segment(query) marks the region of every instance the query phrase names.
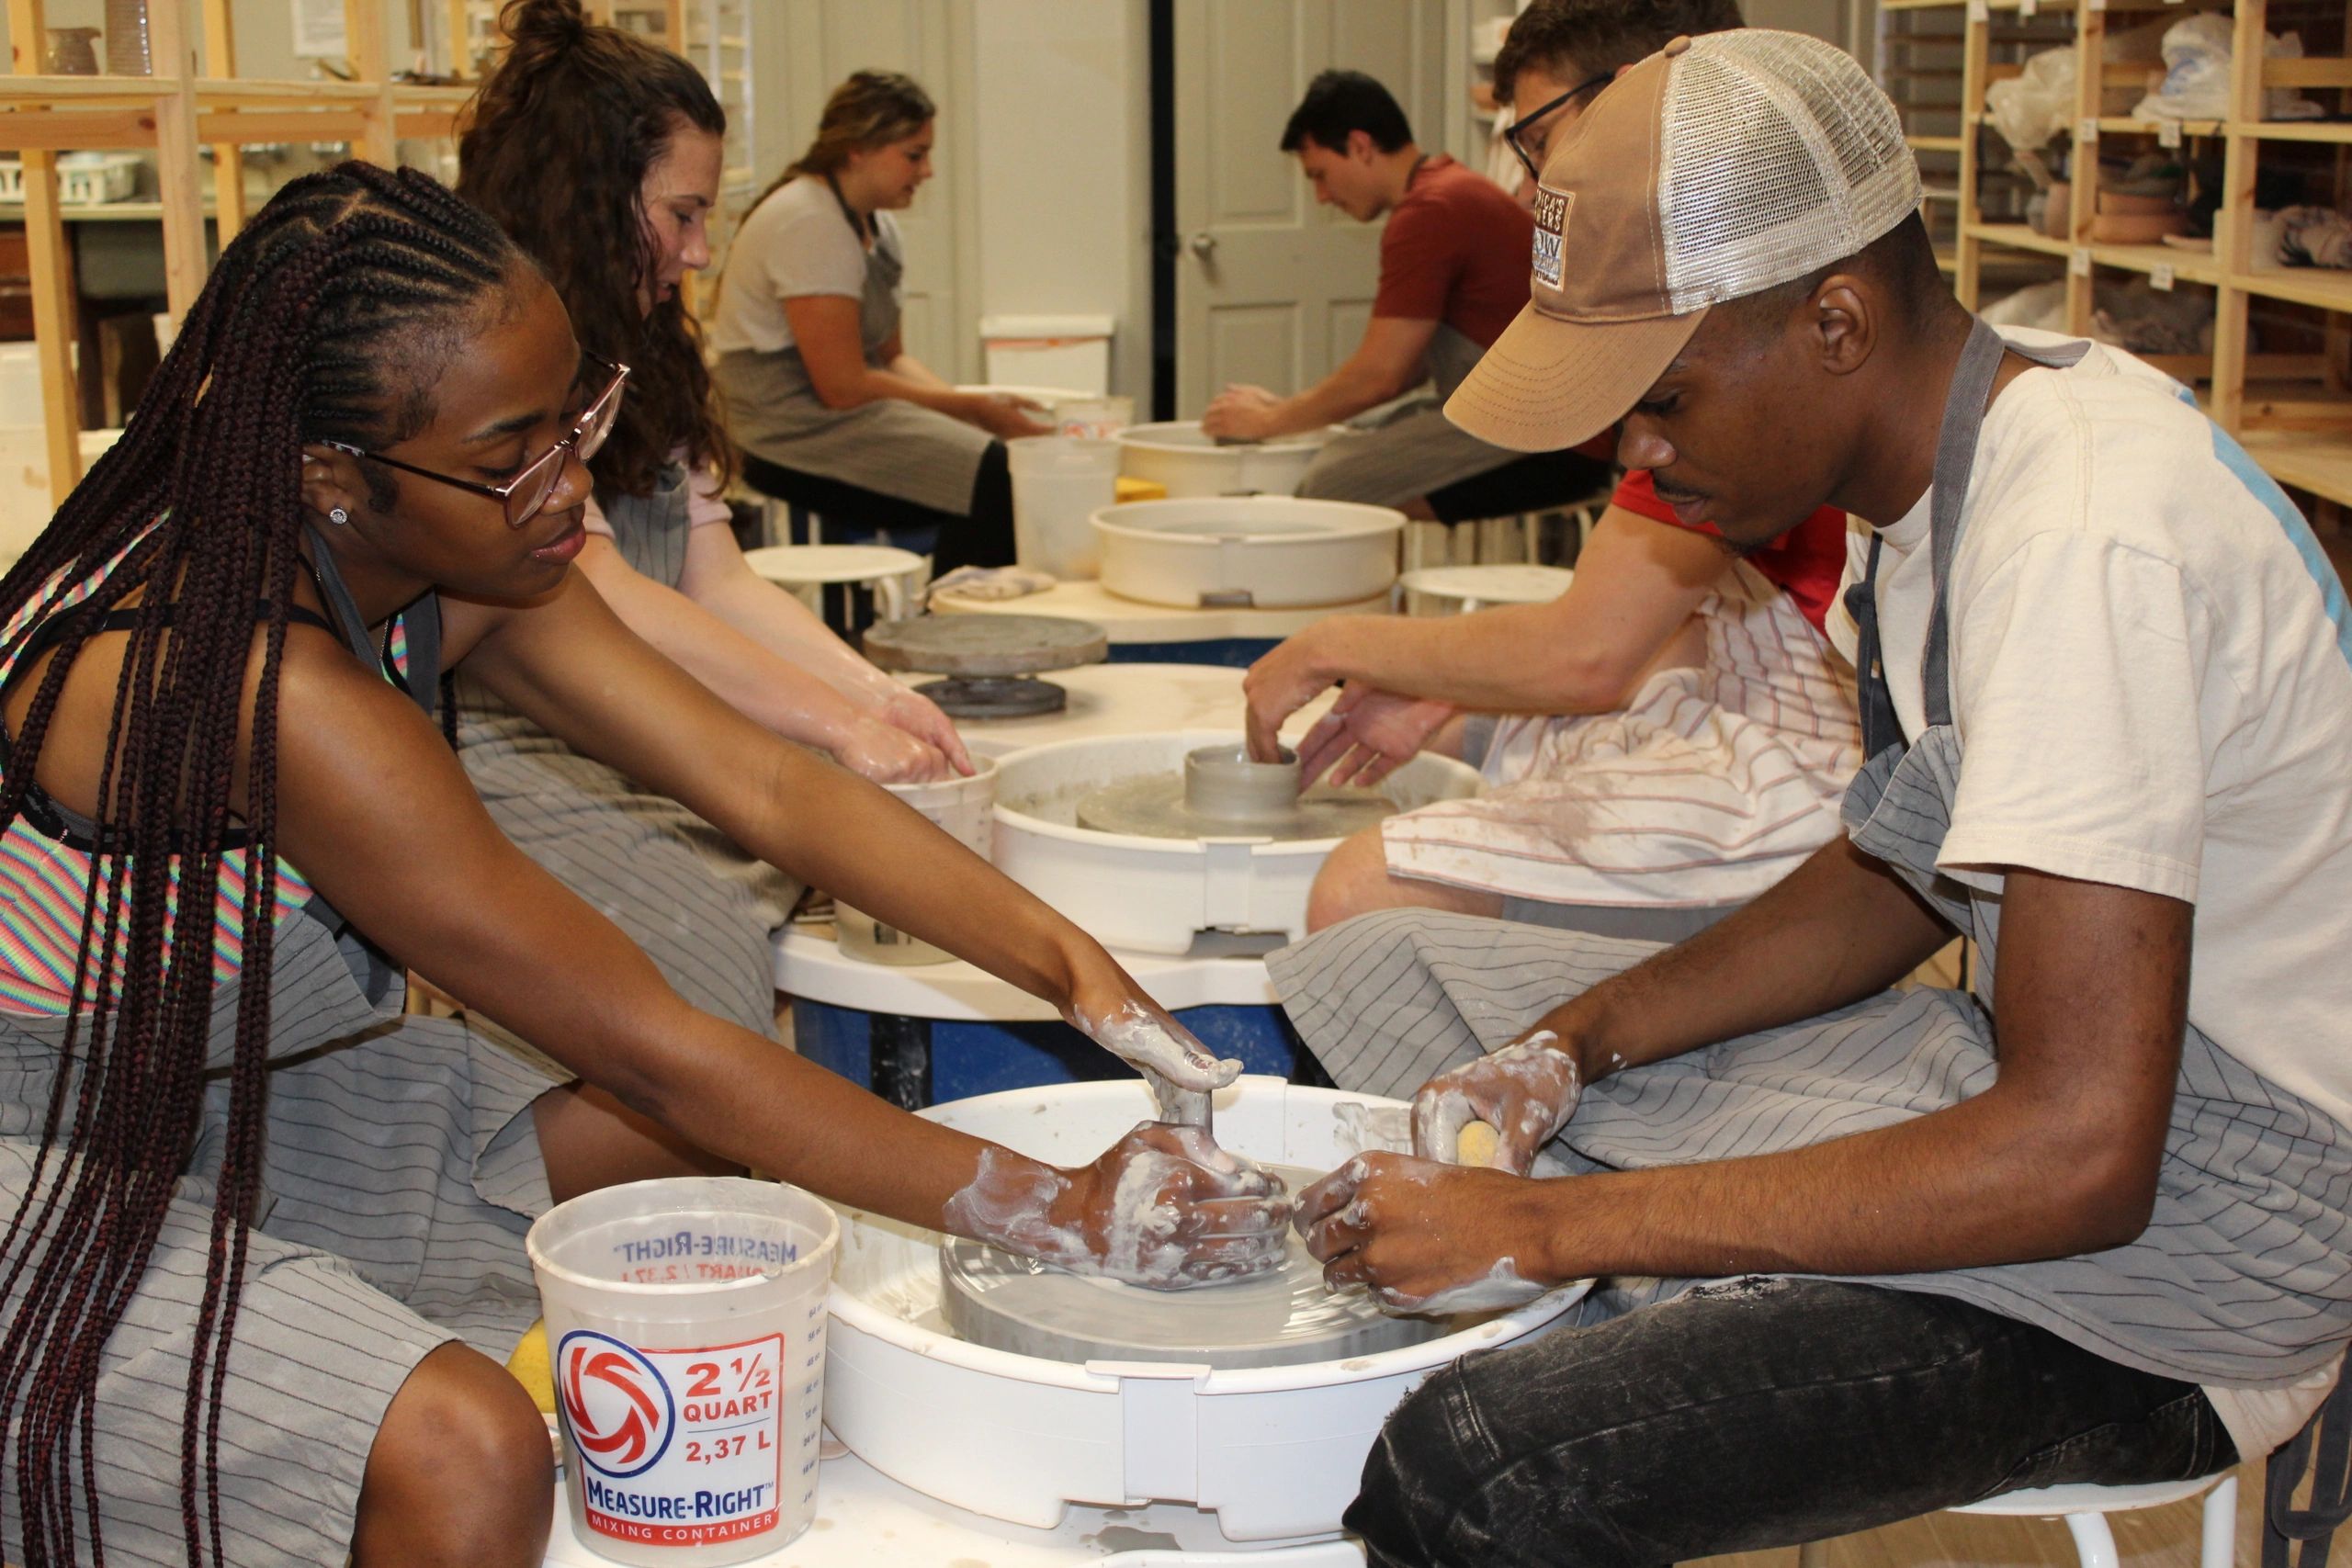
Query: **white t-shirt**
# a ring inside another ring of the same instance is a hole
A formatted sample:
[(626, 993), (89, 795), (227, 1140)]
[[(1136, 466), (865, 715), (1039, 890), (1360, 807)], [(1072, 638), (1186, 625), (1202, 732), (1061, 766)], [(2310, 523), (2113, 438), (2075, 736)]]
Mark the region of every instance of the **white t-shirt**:
[[(868, 268), (868, 253), (824, 179), (804, 175), (775, 189), (747, 216), (730, 242), (725, 275), (711, 325), (710, 344), (714, 354), (747, 350), (770, 354), (794, 345), (794, 339), (782, 301), (812, 295), (862, 299)], [(873, 215), (876, 246), (902, 254), (895, 220), (888, 211)]]
[[(1948, 592), (1951, 709), (1962, 746), (1962, 766), (1939, 867), (1968, 886), (1997, 892), (2001, 867), (2017, 866), (2190, 900), (2195, 907), (2188, 1019), (2227, 1054), (2352, 1130), (2352, 617), (2335, 573), (2285, 495), (2164, 376), (2120, 351), (2093, 346), (2074, 368), (2028, 370), (2000, 394), (1984, 421)], [(1886, 530), (1877, 592), (1885, 676), (1906, 737), (1925, 728), (1921, 662), (1931, 609), (1930, 494)], [(2207, 1390), (2248, 1458), (2290, 1437), (2332, 1383), (2332, 1371), (2288, 1391)], [(1856, 633), (1840, 598), (1827, 629), (1850, 659)], [(1862, 580), (1871, 535), (1854, 531), (1847, 581)], [(2069, 340), (2019, 328), (2003, 336), (2033, 346)]]

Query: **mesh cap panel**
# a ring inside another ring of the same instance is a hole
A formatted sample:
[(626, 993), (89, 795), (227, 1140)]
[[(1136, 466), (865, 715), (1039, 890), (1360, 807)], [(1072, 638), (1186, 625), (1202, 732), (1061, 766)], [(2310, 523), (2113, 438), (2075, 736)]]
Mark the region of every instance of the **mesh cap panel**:
[(1855, 254), (1908, 217), (1923, 199), (1917, 167), (1893, 106), (1849, 54), (1815, 39), (1784, 32), (1746, 30), (1699, 37), (1675, 63), (1661, 106), (1658, 202), (1668, 302), (1676, 315), (1761, 291)]

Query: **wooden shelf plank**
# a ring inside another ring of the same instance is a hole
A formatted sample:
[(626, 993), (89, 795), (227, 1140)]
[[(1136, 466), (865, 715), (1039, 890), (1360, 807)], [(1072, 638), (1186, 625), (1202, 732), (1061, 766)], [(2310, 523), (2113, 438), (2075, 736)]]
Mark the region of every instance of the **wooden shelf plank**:
[(2261, 140), (2346, 144), (2352, 143), (2352, 122), (2307, 121), (2246, 122), (2233, 121), (2226, 128), (2229, 134), (2252, 137)]
[(1915, 151), (1958, 153), (1962, 149), (1962, 138), (1957, 135), (1943, 136), (1913, 134), (1905, 137), (1907, 145)]
[(2177, 125), (2183, 138), (2208, 138), (2222, 135), (2228, 128), (2224, 122), (2215, 119), (2164, 121), (2117, 117), (2101, 118), (2097, 122), (2101, 134), (2161, 135), (2167, 125)]
[(2352, 431), (2338, 433), (2286, 432), (2252, 429), (2238, 437), (2248, 454), (2281, 484), (2305, 491), (2337, 504), (2352, 504)]
[(1969, 233), (1984, 242), (2011, 248), (2033, 251), (2064, 258), (2071, 255), (2075, 247), (2065, 242), (2044, 235), (2022, 223), (1987, 223), (1970, 226)]
[(2250, 293), (2337, 311), (2352, 311), (2352, 272), (2316, 268), (2260, 267), (2235, 276), (2232, 281)]
[(2191, 251), (2159, 243), (2134, 245), (2096, 244), (2091, 247), (2094, 264), (2150, 275), (2161, 268), (2170, 268), (2174, 276), (2181, 281), (2217, 286), (2222, 275), (2219, 263), (2211, 252)]

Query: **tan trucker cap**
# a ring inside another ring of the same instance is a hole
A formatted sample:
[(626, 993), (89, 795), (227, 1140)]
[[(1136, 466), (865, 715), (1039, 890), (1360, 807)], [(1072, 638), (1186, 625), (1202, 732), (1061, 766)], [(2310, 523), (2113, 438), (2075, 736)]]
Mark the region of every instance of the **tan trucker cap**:
[(1536, 190), (1531, 300), (1444, 406), (1447, 416), (1469, 434), (1504, 448), (1537, 452), (1580, 445), (1623, 416), (1687, 344), (1710, 305), (1762, 291), (1854, 254), (1909, 216), (1922, 200), (1918, 172), (1894, 107), (1849, 53), (1807, 35), (1750, 28), (1675, 39), (1604, 88), (1552, 147)]

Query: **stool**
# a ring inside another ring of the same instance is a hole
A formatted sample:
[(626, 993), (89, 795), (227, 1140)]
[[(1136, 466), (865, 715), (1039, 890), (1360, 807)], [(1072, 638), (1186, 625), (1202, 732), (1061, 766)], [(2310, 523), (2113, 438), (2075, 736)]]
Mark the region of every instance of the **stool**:
[[(825, 615), (822, 591), (826, 586), (865, 584), (870, 589), (878, 618), (896, 621), (909, 614), (929, 568), (925, 558), (906, 550), (880, 545), (792, 545), (769, 547), (747, 552), (745, 559), (758, 575), (793, 592), (820, 616)], [(842, 624), (834, 627), (847, 636), (855, 618), (853, 606), (845, 606)]]
[(1401, 574), (1396, 584), (1401, 606), (1402, 595), (1412, 594), (1459, 602), (1464, 614), (1490, 604), (1548, 603), (1566, 592), (1575, 574), (1567, 569), (1520, 563), (1493, 563), (1419, 568)]
[[(2203, 1495), (2199, 1568), (2230, 1568), (2233, 1554), (2238, 1483), (2235, 1472), (2226, 1472), (2186, 1481), (2113, 1486), (2080, 1484), (2011, 1492), (1945, 1511), (1950, 1513), (2064, 1519), (2072, 1535), (2082, 1568), (2118, 1568), (2120, 1557), (2106, 1515), (2155, 1507)], [(1825, 1542), (1810, 1542), (1799, 1548), (1799, 1568), (1824, 1568), (1827, 1561)]]

